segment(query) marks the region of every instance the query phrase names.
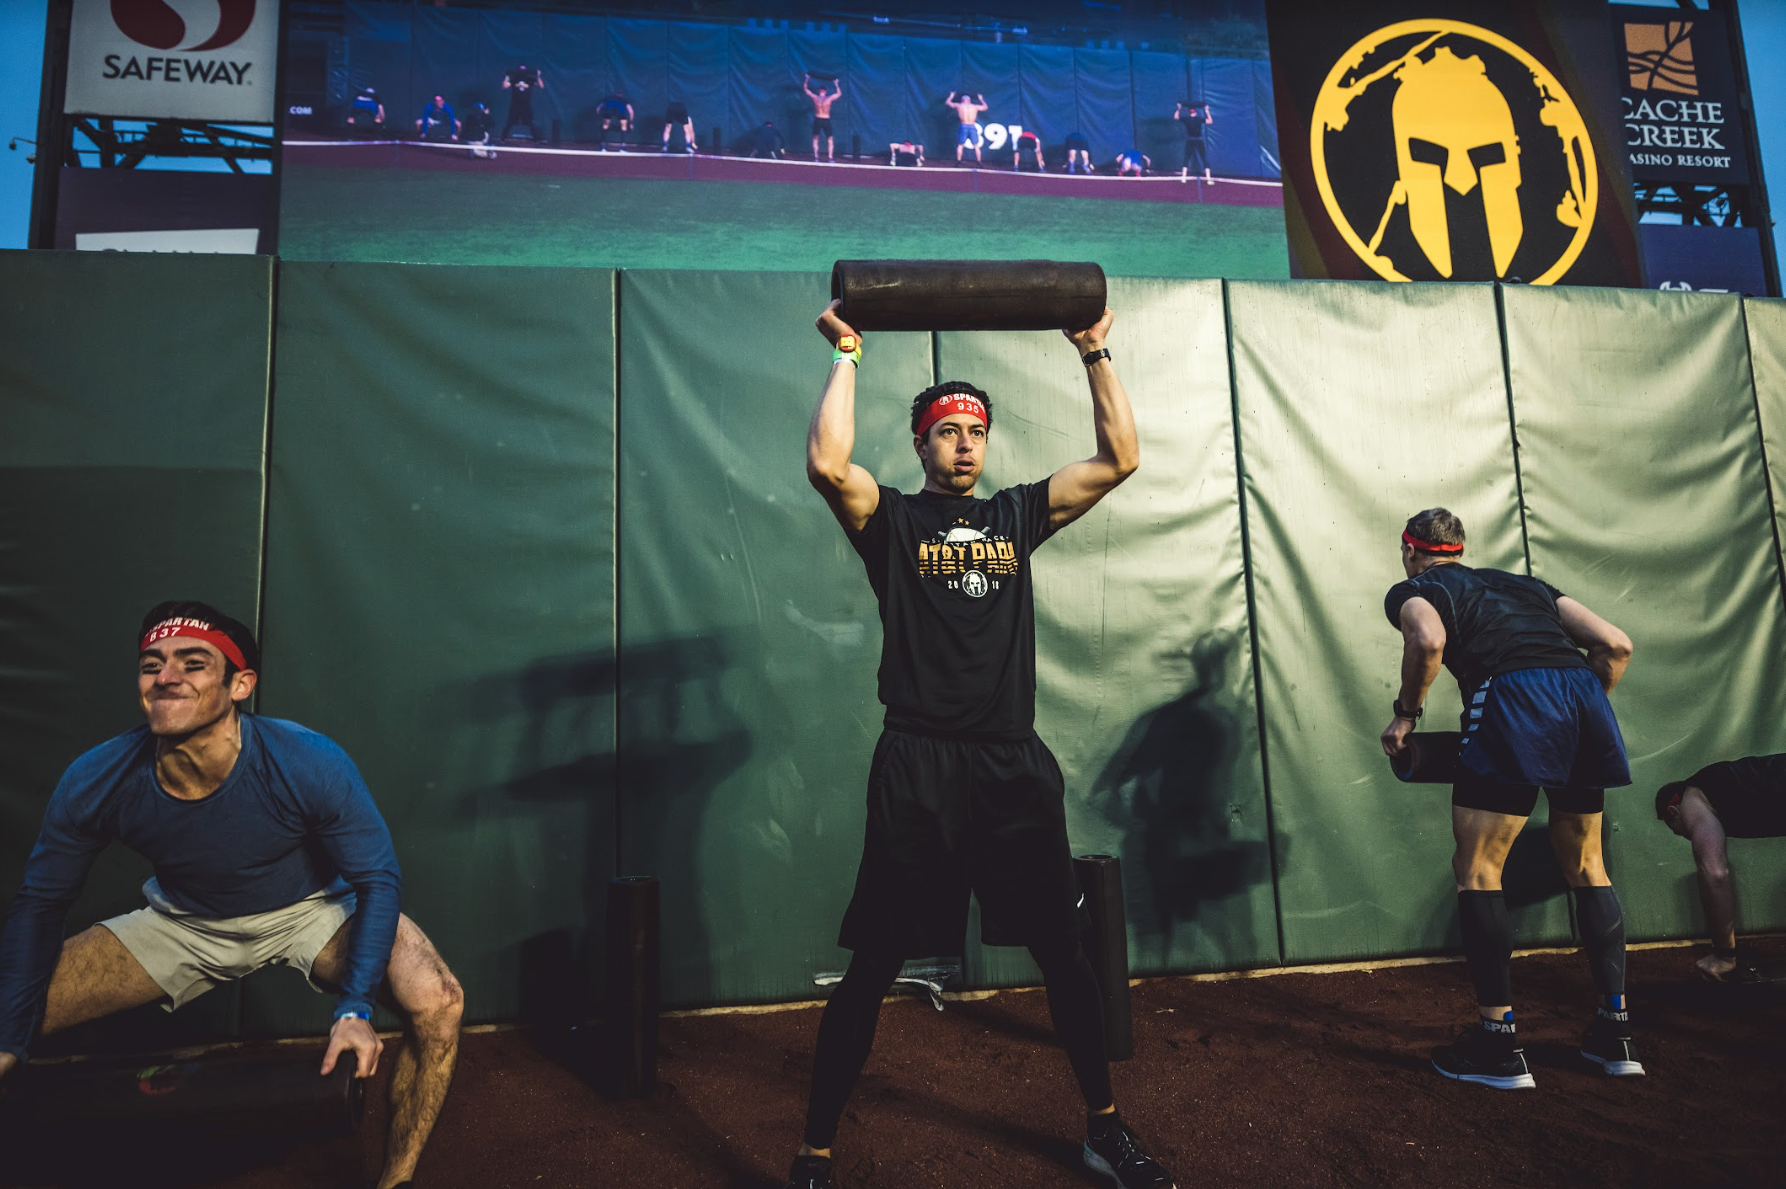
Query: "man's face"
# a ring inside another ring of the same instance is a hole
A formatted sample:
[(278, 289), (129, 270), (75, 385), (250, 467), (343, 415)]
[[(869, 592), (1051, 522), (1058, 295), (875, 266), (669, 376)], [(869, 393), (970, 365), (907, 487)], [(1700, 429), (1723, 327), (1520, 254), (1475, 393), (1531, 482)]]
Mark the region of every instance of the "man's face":
[(235, 701), (247, 699), (258, 678), (251, 671), (239, 671), (228, 681), (224, 680), (225, 660), (221, 652), (212, 644), (192, 638), (176, 636), (156, 642), (139, 656), (139, 698), (152, 733), (159, 737), (187, 736), (212, 725), (228, 715)]
[(443, 97), (437, 94), (433, 99), (433, 104), (435, 108), (439, 109), (445, 106)]
[(928, 477), (937, 487), (960, 494), (967, 494), (975, 488), (984, 463), (988, 429), (978, 418), (968, 414), (953, 414), (934, 422), (923, 438), (915, 439), (915, 447)]

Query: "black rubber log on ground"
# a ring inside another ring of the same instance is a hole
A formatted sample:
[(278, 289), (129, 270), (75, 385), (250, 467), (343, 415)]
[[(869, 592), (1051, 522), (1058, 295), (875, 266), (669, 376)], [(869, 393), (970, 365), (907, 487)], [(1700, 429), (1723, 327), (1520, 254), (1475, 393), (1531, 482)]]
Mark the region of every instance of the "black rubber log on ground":
[(1125, 1060), (1133, 1056), (1133, 1040), (1126, 927), (1120, 860), (1108, 855), (1075, 856), (1073, 863), (1090, 920), (1084, 946), (1101, 994), (1109, 1060)]
[(1461, 737), (1460, 732), (1416, 732), (1407, 737), (1406, 746), (1400, 754), (1389, 758), (1392, 770), (1400, 780), (1410, 783), (1454, 783), (1459, 772), (1457, 758)]
[(1033, 330), (1085, 329), (1097, 323), (1107, 305), (1107, 283), (1099, 264), (1036, 260), (1002, 261), (932, 260), (839, 260), (833, 265), (831, 295), (843, 302), (838, 315), (858, 331)]
[(9, 1077), (0, 1111), (8, 1125), (54, 1129), (76, 1121), (87, 1131), (106, 1124), (126, 1125), (273, 1126), (285, 1132), (353, 1129), (362, 1118), (365, 1081), (354, 1076), (354, 1054), (345, 1053), (329, 1076), (319, 1075), (321, 1046), (306, 1046), (275, 1054), (216, 1054), (194, 1058), (159, 1056), (30, 1064)]
[(656, 1084), (660, 982), (660, 888), (656, 877), (617, 877), (607, 882), (605, 990), (600, 1031), (601, 1038), (598, 1082), (609, 1095), (622, 1098), (648, 1098)]

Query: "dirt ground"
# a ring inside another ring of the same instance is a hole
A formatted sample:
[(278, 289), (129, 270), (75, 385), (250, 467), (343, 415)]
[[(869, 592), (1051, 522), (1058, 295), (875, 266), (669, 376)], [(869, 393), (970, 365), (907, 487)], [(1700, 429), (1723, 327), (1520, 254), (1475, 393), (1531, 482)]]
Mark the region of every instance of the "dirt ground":
[[(1574, 1052), (1592, 990), (1580, 955), (1531, 955), (1514, 963), (1520, 1025), (1538, 1089), (1507, 1093), (1443, 1080), (1426, 1063), (1429, 1047), (1446, 1041), (1472, 1010), (1463, 967), (1449, 964), (1213, 981), (1154, 979), (1133, 988), (1136, 1057), (1117, 1066), (1114, 1081), (1125, 1114), (1182, 1186), (1786, 1186), (1786, 984), (1732, 989), (1692, 981), (1690, 964), (1704, 949), (1662, 948), (1631, 953), (1631, 995), (1644, 1078), (1607, 1079)], [(779, 1187), (798, 1137), (818, 1012), (810, 1008), (763, 1014), (716, 1014), (663, 1020), (659, 1089), (649, 1102), (612, 1102), (597, 1094), (522, 1031), (479, 1032), (466, 1036), (459, 1076), (418, 1175), (417, 1189)], [(875, 1053), (839, 1132), (839, 1183), (849, 1189), (1003, 1189), (1094, 1184), (1078, 1165), (1082, 1114), (1064, 1058), (1052, 1044), (1043, 994), (1007, 992), (935, 1011), (926, 1001), (896, 1000), (884, 1009)], [(372, 1184), (384, 1127), (380, 1104), (359, 1135), (280, 1147), (203, 1133), (122, 1151), (99, 1136), (50, 1153), (15, 1150), (0, 1162), (7, 1184), (201, 1186), (223, 1189), (329, 1189)], [(1755, 957), (1786, 960), (1786, 938), (1752, 945)]]

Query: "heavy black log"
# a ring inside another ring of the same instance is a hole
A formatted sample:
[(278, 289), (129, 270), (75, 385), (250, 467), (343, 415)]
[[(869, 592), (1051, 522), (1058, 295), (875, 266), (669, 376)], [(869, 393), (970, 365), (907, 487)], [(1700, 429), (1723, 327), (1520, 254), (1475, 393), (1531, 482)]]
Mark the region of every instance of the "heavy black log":
[(1085, 948), (1100, 991), (1108, 1056), (1112, 1060), (1126, 1060), (1134, 1054), (1126, 928), (1120, 861), (1109, 854), (1077, 856), (1073, 862), (1090, 919)]
[(1390, 758), (1392, 770), (1400, 780), (1410, 783), (1454, 783), (1460, 771), (1457, 760), (1461, 736), (1460, 732), (1416, 732), (1407, 737), (1406, 746), (1400, 754)]
[(660, 981), (660, 906), (659, 883), (655, 877), (621, 877), (607, 881), (605, 990), (600, 1032), (601, 1069), (597, 1077), (605, 1089), (618, 1098), (648, 1098), (656, 1083)]
[(1097, 323), (1107, 304), (1107, 282), (1099, 264), (1037, 260), (1003, 261), (935, 260), (839, 260), (834, 265), (831, 284), (832, 296), (843, 301), (838, 315), (858, 331), (1035, 330), (1084, 329)]
[(53, 1129), (67, 1126), (197, 1124), (205, 1129), (271, 1125), (284, 1132), (350, 1130), (360, 1125), (366, 1081), (355, 1076), (354, 1054), (345, 1053), (329, 1076), (320, 1075), (321, 1043), (280, 1053), (214, 1054), (191, 1058), (156, 1056), (30, 1064), (7, 1078), (1, 1114), (9, 1125)]

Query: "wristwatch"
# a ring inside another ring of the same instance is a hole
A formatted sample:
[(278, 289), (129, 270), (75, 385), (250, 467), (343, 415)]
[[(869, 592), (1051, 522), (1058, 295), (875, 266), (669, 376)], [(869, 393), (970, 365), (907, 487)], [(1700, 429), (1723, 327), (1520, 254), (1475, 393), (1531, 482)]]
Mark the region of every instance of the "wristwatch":
[(1082, 364), (1088, 368), (1100, 360), (1111, 359), (1111, 354), (1108, 348), (1101, 348), (1082, 355)]
[(1392, 701), (1392, 710), (1395, 718), (1411, 721), (1417, 721), (1424, 715), (1424, 707), (1417, 707), (1411, 711), (1403, 708), (1398, 697)]

